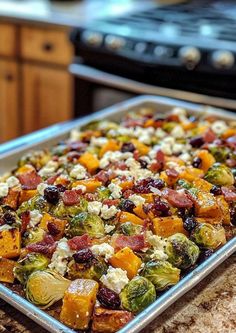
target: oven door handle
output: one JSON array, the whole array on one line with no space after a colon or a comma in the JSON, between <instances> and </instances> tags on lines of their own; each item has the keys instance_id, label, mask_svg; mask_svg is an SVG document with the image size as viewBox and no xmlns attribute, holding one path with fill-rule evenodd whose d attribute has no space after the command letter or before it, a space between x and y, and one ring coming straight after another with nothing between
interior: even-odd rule
<instances>
[{"instance_id":1,"label":"oven door handle","mask_svg":"<svg viewBox=\"0 0 236 333\"><path fill-rule=\"evenodd\" d=\"M159 95L160 96L170 97L187 101L223 108L236 109L236 101L219 97L214 97L196 93L185 91L155 86L144 83L139 82L112 74L103 71L83 64L78 63L74 63L69 66L70 73L79 78L92 82L104 85L125 91L130 92L137 94Z\"/></svg>"}]
</instances>

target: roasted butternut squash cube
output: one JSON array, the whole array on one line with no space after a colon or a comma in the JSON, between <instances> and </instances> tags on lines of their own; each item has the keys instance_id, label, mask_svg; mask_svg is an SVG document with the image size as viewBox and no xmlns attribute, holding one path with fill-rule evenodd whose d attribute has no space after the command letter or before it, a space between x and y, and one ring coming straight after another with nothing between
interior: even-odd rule
<instances>
[{"instance_id":1,"label":"roasted butternut squash cube","mask_svg":"<svg viewBox=\"0 0 236 333\"><path fill-rule=\"evenodd\" d=\"M197 194L197 198L195 202L195 213L197 217L212 217L220 219L222 218L222 213L220 208L218 204L216 199L213 194L205 192L200 192L200 190Z\"/></svg>"},{"instance_id":2,"label":"roasted butternut squash cube","mask_svg":"<svg viewBox=\"0 0 236 333\"><path fill-rule=\"evenodd\" d=\"M142 143L136 139L132 139L131 141L135 147L138 151L141 156L146 155L147 155L150 150L150 149L151 148L146 145Z\"/></svg>"},{"instance_id":3,"label":"roasted butternut squash cube","mask_svg":"<svg viewBox=\"0 0 236 333\"><path fill-rule=\"evenodd\" d=\"M205 173L216 161L213 155L206 150L200 150L197 154L197 158L198 156L201 160L201 168Z\"/></svg>"},{"instance_id":4,"label":"roasted butternut squash cube","mask_svg":"<svg viewBox=\"0 0 236 333\"><path fill-rule=\"evenodd\" d=\"M106 309L101 307L97 307L94 312L93 317L92 331L95 333L114 333L116 332L126 325L129 321L133 319L134 316L131 312L122 310L114 310Z\"/></svg>"},{"instance_id":5,"label":"roasted butternut squash cube","mask_svg":"<svg viewBox=\"0 0 236 333\"><path fill-rule=\"evenodd\" d=\"M0 233L0 257L7 258L14 258L19 256L20 255L21 245L21 235L19 229L13 228L15 229L6 230L2 230Z\"/></svg>"},{"instance_id":6,"label":"roasted butternut squash cube","mask_svg":"<svg viewBox=\"0 0 236 333\"><path fill-rule=\"evenodd\" d=\"M85 152L79 159L79 163L83 165L88 171L88 172L92 174L98 169L99 165L99 161L96 156L91 153L87 152Z\"/></svg>"},{"instance_id":7,"label":"roasted butternut squash cube","mask_svg":"<svg viewBox=\"0 0 236 333\"><path fill-rule=\"evenodd\" d=\"M193 180L193 187L198 189L199 190L203 192L210 192L211 188L212 188L212 184L205 180L200 178L195 178L195 180Z\"/></svg>"},{"instance_id":8,"label":"roasted butternut squash cube","mask_svg":"<svg viewBox=\"0 0 236 333\"><path fill-rule=\"evenodd\" d=\"M146 203L153 203L154 199L153 198L153 194L151 193L147 193L149 194L141 194L140 196L144 198Z\"/></svg>"},{"instance_id":9,"label":"roasted butternut squash cube","mask_svg":"<svg viewBox=\"0 0 236 333\"><path fill-rule=\"evenodd\" d=\"M133 210L133 211L139 218L144 219L148 218L148 216L144 211L142 207L142 205L140 205L136 206Z\"/></svg>"},{"instance_id":10,"label":"roasted butternut squash cube","mask_svg":"<svg viewBox=\"0 0 236 333\"><path fill-rule=\"evenodd\" d=\"M49 228L50 228L54 230L54 234L53 235L55 240L58 240L62 238L64 234L67 222L67 220L62 220L54 217L47 213L45 213L42 218L40 222L39 227L46 231L50 231ZM50 222L50 227L48 225Z\"/></svg>"},{"instance_id":11,"label":"roasted butternut squash cube","mask_svg":"<svg viewBox=\"0 0 236 333\"><path fill-rule=\"evenodd\" d=\"M128 180L124 181L120 183L119 182L119 186L123 189L121 190L126 190L132 188L134 184L135 183L131 180Z\"/></svg>"},{"instance_id":12,"label":"roasted butternut squash cube","mask_svg":"<svg viewBox=\"0 0 236 333\"><path fill-rule=\"evenodd\" d=\"M166 217L157 217L153 219L153 230L155 234L161 237L168 237L174 234L178 233L182 233L186 235L188 235L187 231L185 230L183 226L183 219L177 216L168 216Z\"/></svg>"},{"instance_id":13,"label":"roasted butternut squash cube","mask_svg":"<svg viewBox=\"0 0 236 333\"><path fill-rule=\"evenodd\" d=\"M134 253L129 247L125 247L116 253L110 260L111 265L116 268L120 268L126 271L127 273L128 278L131 279L136 276L140 267L142 263L141 259L137 256Z\"/></svg>"},{"instance_id":14,"label":"roasted butternut squash cube","mask_svg":"<svg viewBox=\"0 0 236 333\"><path fill-rule=\"evenodd\" d=\"M110 140L105 144L103 145L99 153L99 157L101 158L106 152L111 151L116 151L120 150L120 146L118 142L114 140Z\"/></svg>"},{"instance_id":15,"label":"roasted butternut squash cube","mask_svg":"<svg viewBox=\"0 0 236 333\"><path fill-rule=\"evenodd\" d=\"M197 168L191 167L189 167L180 173L178 178L180 179L184 179L190 182L194 181L196 178L200 178L204 176L204 174L203 170Z\"/></svg>"},{"instance_id":16,"label":"roasted butternut squash cube","mask_svg":"<svg viewBox=\"0 0 236 333\"><path fill-rule=\"evenodd\" d=\"M86 187L86 192L93 193L97 190L97 188L101 186L102 184L103 183L95 179L89 178L91 179L79 180L77 181L72 184L72 187L76 187L77 186L82 185Z\"/></svg>"},{"instance_id":17,"label":"roasted butternut squash cube","mask_svg":"<svg viewBox=\"0 0 236 333\"><path fill-rule=\"evenodd\" d=\"M134 214L127 212L121 212L119 217L119 221L120 223L131 222L135 224L142 225L144 224L144 220L140 218Z\"/></svg>"},{"instance_id":18,"label":"roasted butternut squash cube","mask_svg":"<svg viewBox=\"0 0 236 333\"><path fill-rule=\"evenodd\" d=\"M8 194L3 200L2 204L10 207L15 210L16 210L18 206L18 202L21 190L16 188L11 188L8 193Z\"/></svg>"},{"instance_id":19,"label":"roasted butternut squash cube","mask_svg":"<svg viewBox=\"0 0 236 333\"><path fill-rule=\"evenodd\" d=\"M222 214L222 223L225 225L230 225L231 221L230 211L228 202L225 199L223 195L220 195L216 197L217 202Z\"/></svg>"},{"instance_id":20,"label":"roasted butternut squash cube","mask_svg":"<svg viewBox=\"0 0 236 333\"><path fill-rule=\"evenodd\" d=\"M19 198L19 204L23 204L22 203L29 200L37 194L37 190L21 190Z\"/></svg>"},{"instance_id":21,"label":"roasted butternut squash cube","mask_svg":"<svg viewBox=\"0 0 236 333\"><path fill-rule=\"evenodd\" d=\"M96 281L88 279L77 279L72 282L67 290L64 295L62 309L60 315L60 320L65 324L74 329L83 330L87 329L91 318L94 306L96 300L96 296L98 289L98 284Z\"/></svg>"},{"instance_id":22,"label":"roasted butternut squash cube","mask_svg":"<svg viewBox=\"0 0 236 333\"><path fill-rule=\"evenodd\" d=\"M30 164L26 164L22 166L17 169L16 174L17 175L19 175L27 173L33 171L35 171L35 168Z\"/></svg>"},{"instance_id":23,"label":"roasted butternut squash cube","mask_svg":"<svg viewBox=\"0 0 236 333\"><path fill-rule=\"evenodd\" d=\"M15 282L14 281L14 275L13 271L16 263L15 262L15 261L4 258L0 258L0 282L11 283Z\"/></svg>"}]
</instances>

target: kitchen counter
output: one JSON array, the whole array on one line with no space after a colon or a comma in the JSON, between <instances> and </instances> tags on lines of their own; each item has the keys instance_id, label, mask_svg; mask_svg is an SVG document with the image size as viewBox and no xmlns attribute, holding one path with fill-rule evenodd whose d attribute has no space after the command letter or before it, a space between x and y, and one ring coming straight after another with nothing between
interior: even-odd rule
<instances>
[{"instance_id":1,"label":"kitchen counter","mask_svg":"<svg viewBox=\"0 0 236 333\"><path fill-rule=\"evenodd\" d=\"M168 309L144 330L140 333L232 333L236 333L236 256L234 255L222 264L212 273L197 286L180 299ZM48 333L29 319L4 302L0 300L0 333L14 332L15 333Z\"/></svg>"}]
</instances>

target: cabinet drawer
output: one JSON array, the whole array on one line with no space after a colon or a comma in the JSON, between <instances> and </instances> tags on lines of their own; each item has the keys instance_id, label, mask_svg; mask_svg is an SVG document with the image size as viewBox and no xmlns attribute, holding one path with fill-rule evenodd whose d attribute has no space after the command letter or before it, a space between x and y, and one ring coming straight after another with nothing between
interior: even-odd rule
<instances>
[{"instance_id":1,"label":"cabinet drawer","mask_svg":"<svg viewBox=\"0 0 236 333\"><path fill-rule=\"evenodd\" d=\"M17 49L16 44L16 30L17 30L15 26L11 24L0 23L0 55L7 56L15 56L16 54Z\"/></svg>"},{"instance_id":2,"label":"cabinet drawer","mask_svg":"<svg viewBox=\"0 0 236 333\"><path fill-rule=\"evenodd\" d=\"M72 45L69 39L69 31L65 30L52 30L49 28L37 28L27 26L29 27L21 27L21 55L24 59L29 60L34 60L56 64L67 65L71 62L73 51Z\"/></svg>"}]
</instances>

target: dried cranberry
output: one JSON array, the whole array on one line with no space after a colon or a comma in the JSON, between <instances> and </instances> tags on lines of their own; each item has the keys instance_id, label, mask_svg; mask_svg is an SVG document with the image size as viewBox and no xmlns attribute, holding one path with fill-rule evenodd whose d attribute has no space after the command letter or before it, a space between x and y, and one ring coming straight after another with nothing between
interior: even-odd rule
<instances>
[{"instance_id":1,"label":"dried cranberry","mask_svg":"<svg viewBox=\"0 0 236 333\"><path fill-rule=\"evenodd\" d=\"M126 211L132 213L134 208L136 207L134 203L131 200L127 199L125 201L124 199L121 203L120 208L122 211Z\"/></svg>"},{"instance_id":2,"label":"dried cranberry","mask_svg":"<svg viewBox=\"0 0 236 333\"><path fill-rule=\"evenodd\" d=\"M149 177L148 178L140 180L137 183L133 188L133 190L137 193L150 193L151 191L151 187L157 188L158 189L162 189L165 185L164 181L160 179L153 179Z\"/></svg>"},{"instance_id":3,"label":"dried cranberry","mask_svg":"<svg viewBox=\"0 0 236 333\"><path fill-rule=\"evenodd\" d=\"M57 184L56 187L58 188L59 192L65 192L67 188L63 185L61 184Z\"/></svg>"},{"instance_id":4,"label":"dried cranberry","mask_svg":"<svg viewBox=\"0 0 236 333\"><path fill-rule=\"evenodd\" d=\"M167 214L168 213L170 208L168 204L166 202L158 200L155 197L154 206L155 210L159 211L164 214Z\"/></svg>"},{"instance_id":5,"label":"dried cranberry","mask_svg":"<svg viewBox=\"0 0 236 333\"><path fill-rule=\"evenodd\" d=\"M190 139L189 143L190 143L192 147L197 148L201 147L204 143L204 139L200 136L196 136L198 137L192 137L194 138Z\"/></svg>"},{"instance_id":6,"label":"dried cranberry","mask_svg":"<svg viewBox=\"0 0 236 333\"><path fill-rule=\"evenodd\" d=\"M210 257L214 252L212 249L206 249L208 250L203 250L201 251L199 256L198 261L200 263L204 261Z\"/></svg>"},{"instance_id":7,"label":"dried cranberry","mask_svg":"<svg viewBox=\"0 0 236 333\"><path fill-rule=\"evenodd\" d=\"M134 143L128 142L125 143L124 142L121 148L121 152L123 153L128 152L134 152L135 150L135 146L132 144Z\"/></svg>"},{"instance_id":8,"label":"dried cranberry","mask_svg":"<svg viewBox=\"0 0 236 333\"><path fill-rule=\"evenodd\" d=\"M192 166L195 168L199 168L200 167L202 163L202 159L198 157L196 157L193 159Z\"/></svg>"},{"instance_id":9,"label":"dried cranberry","mask_svg":"<svg viewBox=\"0 0 236 333\"><path fill-rule=\"evenodd\" d=\"M141 166L141 168L146 169L148 165L147 161L144 160L140 158L139 161L139 162Z\"/></svg>"},{"instance_id":10,"label":"dried cranberry","mask_svg":"<svg viewBox=\"0 0 236 333\"><path fill-rule=\"evenodd\" d=\"M188 217L184 220L183 225L185 230L191 232L197 225L196 219L193 217Z\"/></svg>"},{"instance_id":11,"label":"dried cranberry","mask_svg":"<svg viewBox=\"0 0 236 333\"><path fill-rule=\"evenodd\" d=\"M120 301L119 295L113 291L105 287L101 287L98 292L97 297L98 301L104 306L112 309L116 309L120 307L121 302Z\"/></svg>"},{"instance_id":12,"label":"dried cranberry","mask_svg":"<svg viewBox=\"0 0 236 333\"><path fill-rule=\"evenodd\" d=\"M16 222L15 216L9 212L5 212L7 213L4 213L3 217L3 221L5 224L9 224L10 225Z\"/></svg>"},{"instance_id":13,"label":"dried cranberry","mask_svg":"<svg viewBox=\"0 0 236 333\"><path fill-rule=\"evenodd\" d=\"M214 194L215 195L221 195L222 193L221 187L217 186L218 185L213 185L210 191L210 193Z\"/></svg>"},{"instance_id":14,"label":"dried cranberry","mask_svg":"<svg viewBox=\"0 0 236 333\"><path fill-rule=\"evenodd\" d=\"M44 191L44 198L50 203L55 204L59 201L60 195L59 191L57 187L52 185L53 186L48 186Z\"/></svg>"},{"instance_id":15,"label":"dried cranberry","mask_svg":"<svg viewBox=\"0 0 236 333\"><path fill-rule=\"evenodd\" d=\"M94 257L92 251L89 249L83 249L79 251L74 254L73 253L73 257L76 263L85 263L93 259Z\"/></svg>"},{"instance_id":16,"label":"dried cranberry","mask_svg":"<svg viewBox=\"0 0 236 333\"><path fill-rule=\"evenodd\" d=\"M56 224L52 222L48 222L47 224L47 228L49 232L49 234L53 235L51 236L56 236L60 234L60 230Z\"/></svg>"}]
</instances>

